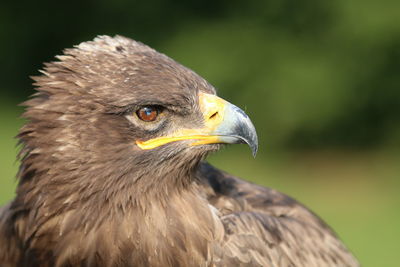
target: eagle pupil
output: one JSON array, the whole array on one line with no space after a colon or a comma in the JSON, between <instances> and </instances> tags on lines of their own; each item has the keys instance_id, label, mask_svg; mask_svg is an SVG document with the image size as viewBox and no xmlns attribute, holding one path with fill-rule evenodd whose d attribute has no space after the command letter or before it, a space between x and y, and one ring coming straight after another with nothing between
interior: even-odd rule
<instances>
[{"instance_id":1,"label":"eagle pupil","mask_svg":"<svg viewBox=\"0 0 400 267\"><path fill-rule=\"evenodd\" d=\"M137 114L140 119L147 122L152 121L153 121L157 118L158 114L158 112L156 108L151 106L146 106L148 107L143 107L137 111Z\"/></svg>"}]
</instances>

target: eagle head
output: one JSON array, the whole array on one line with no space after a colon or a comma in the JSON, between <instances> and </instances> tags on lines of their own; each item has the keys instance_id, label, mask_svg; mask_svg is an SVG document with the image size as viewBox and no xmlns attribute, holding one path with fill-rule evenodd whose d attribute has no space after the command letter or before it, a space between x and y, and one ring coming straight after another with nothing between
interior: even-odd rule
<instances>
[{"instance_id":1,"label":"eagle head","mask_svg":"<svg viewBox=\"0 0 400 267\"><path fill-rule=\"evenodd\" d=\"M106 197L143 180L140 191L162 186L165 181L175 186L184 185L194 168L208 152L218 149L222 144L239 143L247 143L255 155L257 148L257 136L253 125L248 117L242 110L217 96L213 87L198 75L166 56L143 44L121 36L112 37L102 36L90 42L84 42L74 48L65 50L63 55L57 57L59 61L45 64L43 75L34 78L37 92L32 99L26 102L27 109L24 115L28 122L21 130L19 137L23 145L21 152L22 162L19 176L21 180L36 179L35 188L42 183L47 188L61 185L72 186L88 197L96 192L109 192Z\"/></svg>"}]
</instances>

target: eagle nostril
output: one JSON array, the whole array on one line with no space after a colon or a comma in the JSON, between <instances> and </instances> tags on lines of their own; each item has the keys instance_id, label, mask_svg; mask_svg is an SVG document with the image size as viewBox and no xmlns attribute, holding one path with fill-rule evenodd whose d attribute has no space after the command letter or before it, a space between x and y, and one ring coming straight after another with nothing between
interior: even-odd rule
<instances>
[{"instance_id":1,"label":"eagle nostril","mask_svg":"<svg viewBox=\"0 0 400 267\"><path fill-rule=\"evenodd\" d=\"M211 120L217 117L218 113L218 111L214 113L208 118Z\"/></svg>"}]
</instances>

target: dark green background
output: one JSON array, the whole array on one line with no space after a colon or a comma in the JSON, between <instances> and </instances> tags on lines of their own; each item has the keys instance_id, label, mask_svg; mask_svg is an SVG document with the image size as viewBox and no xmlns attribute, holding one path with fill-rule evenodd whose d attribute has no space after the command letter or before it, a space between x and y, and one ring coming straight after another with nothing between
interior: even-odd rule
<instances>
[{"instance_id":1,"label":"dark green background","mask_svg":"<svg viewBox=\"0 0 400 267\"><path fill-rule=\"evenodd\" d=\"M44 62L53 60L63 49L91 39L100 34L121 34L143 42L168 55L197 72L219 89L219 95L245 109L255 124L260 140L259 156L254 160L245 146L230 147L210 158L214 164L232 173L265 185L269 185L294 196L308 205L332 225L365 266L396 266L400 219L399 209L400 107L400 2L393 0L378 1L344 0L292 0L240 1L236 0L174 1L14 1L0 2L0 65L1 79L0 107L1 117L0 146L0 204L12 198L15 183L13 179L17 169L15 142L13 138L23 121L17 118L23 110L16 105L34 92L29 76L36 75Z\"/></svg>"}]
</instances>

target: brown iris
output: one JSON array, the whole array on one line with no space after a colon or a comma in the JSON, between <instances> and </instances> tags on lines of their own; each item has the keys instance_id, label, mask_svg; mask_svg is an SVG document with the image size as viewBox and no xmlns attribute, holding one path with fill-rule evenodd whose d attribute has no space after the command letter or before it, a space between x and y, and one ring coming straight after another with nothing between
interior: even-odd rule
<instances>
[{"instance_id":1,"label":"brown iris","mask_svg":"<svg viewBox=\"0 0 400 267\"><path fill-rule=\"evenodd\" d=\"M136 111L137 116L142 120L146 122L150 122L156 120L157 117L159 113L157 107L153 106L145 106Z\"/></svg>"}]
</instances>

